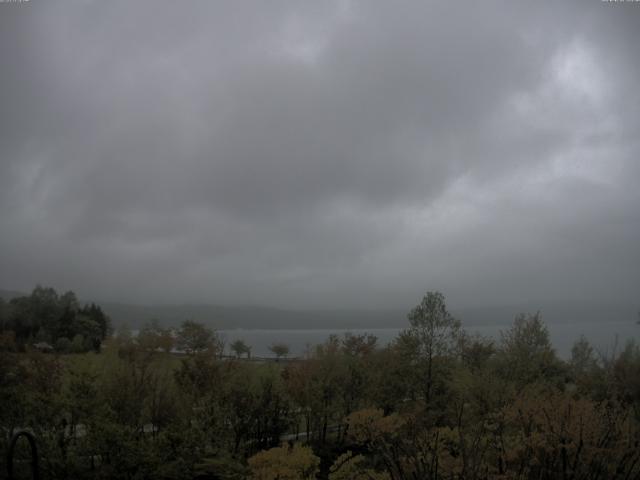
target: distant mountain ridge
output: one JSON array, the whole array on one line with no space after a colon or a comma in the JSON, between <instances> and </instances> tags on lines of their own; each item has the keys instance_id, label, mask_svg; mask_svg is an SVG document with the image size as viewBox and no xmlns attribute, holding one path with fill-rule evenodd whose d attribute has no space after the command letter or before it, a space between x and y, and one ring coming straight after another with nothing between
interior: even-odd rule
<instances>
[{"instance_id":1,"label":"distant mountain ridge","mask_svg":"<svg viewBox=\"0 0 640 480\"><path fill-rule=\"evenodd\" d=\"M218 329L232 329L236 328L253 329L309 329L380 328L400 326L406 321L406 313L392 310L369 311L359 310L292 310L255 306L244 306L232 307L213 305L134 306L125 304L103 303L102 306L111 317L115 325L125 323L135 329L148 320L157 319L162 325L177 325L185 319L193 319Z\"/></svg>"},{"instance_id":2,"label":"distant mountain ridge","mask_svg":"<svg viewBox=\"0 0 640 480\"><path fill-rule=\"evenodd\" d=\"M220 329L335 329L398 328L408 327L407 314L412 306L402 309L382 309L374 310L352 309L316 310L295 310L256 306L227 306L200 304L168 305L140 305L92 300L85 301L98 303L111 318L115 327L125 324L134 329L139 329L147 320L156 319L164 326L176 326L186 318L202 322L213 328ZM520 304L485 307L451 308L452 314L462 322L463 326L494 325L510 325L518 312L534 313L539 310L545 323L616 322L636 322L638 318L638 309L635 305L592 302L562 301L532 301ZM0 290L0 297L6 300L27 294L9 290Z\"/></svg>"},{"instance_id":3,"label":"distant mountain ridge","mask_svg":"<svg viewBox=\"0 0 640 480\"><path fill-rule=\"evenodd\" d=\"M112 318L114 325L127 324L132 328L138 328L148 320L156 319L163 325L177 325L185 319L193 319L218 329L338 329L397 328L408 327L407 314L413 305L405 309L381 309L375 310L355 309L298 310L256 306L227 306L200 304L140 306L136 305L102 302L95 302L101 305ZM624 321L636 322L638 309L631 305L622 305L606 303L561 301L551 302L536 302L532 301L520 304L484 307L451 308L451 313L462 322L463 326L494 325L510 325L517 314L541 312L543 320L547 323L613 322Z\"/></svg>"}]
</instances>

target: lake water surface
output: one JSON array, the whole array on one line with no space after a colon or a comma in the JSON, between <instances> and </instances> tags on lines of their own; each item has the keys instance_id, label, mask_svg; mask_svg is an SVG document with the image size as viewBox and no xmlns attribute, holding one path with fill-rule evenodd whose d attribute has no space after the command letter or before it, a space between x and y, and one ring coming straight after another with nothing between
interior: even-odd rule
<instances>
[{"instance_id":1,"label":"lake water surface","mask_svg":"<svg viewBox=\"0 0 640 480\"><path fill-rule=\"evenodd\" d=\"M260 329L247 329L219 330L227 345L240 338L252 347L252 355L260 357L268 357L273 356L268 347L275 343L286 343L290 348L291 352L290 356L302 356L309 347L323 342L332 334L342 335L347 332L355 334L369 333L377 336L379 345L386 345L395 338L402 329L398 328L354 329L349 330L329 329L284 329L280 330ZM552 343L559 356L566 359L570 357L571 348L574 342L583 334L594 348L603 353L611 353L616 347L618 352L630 340L640 341L640 325L628 321L624 322L565 324L557 324L547 325ZM464 327L468 333L477 333L495 340L500 340L500 332L509 328L504 325L488 325L484 326Z\"/></svg>"}]
</instances>

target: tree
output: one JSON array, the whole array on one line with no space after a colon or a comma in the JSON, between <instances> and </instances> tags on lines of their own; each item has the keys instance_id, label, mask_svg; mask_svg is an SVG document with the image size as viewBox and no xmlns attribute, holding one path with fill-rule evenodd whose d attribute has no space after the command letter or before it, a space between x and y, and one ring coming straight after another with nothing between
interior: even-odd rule
<instances>
[{"instance_id":1,"label":"tree","mask_svg":"<svg viewBox=\"0 0 640 480\"><path fill-rule=\"evenodd\" d=\"M55 350L62 353L67 353L71 351L72 346L72 342L66 337L59 337L56 342L55 345Z\"/></svg>"},{"instance_id":2,"label":"tree","mask_svg":"<svg viewBox=\"0 0 640 480\"><path fill-rule=\"evenodd\" d=\"M506 429L504 455L506 470L504 478L572 479L621 478L637 478L640 474L640 451L637 447L638 437L638 423L629 418L630 411L619 408L617 404L596 402L558 391L527 387L505 411Z\"/></svg>"},{"instance_id":3,"label":"tree","mask_svg":"<svg viewBox=\"0 0 640 480\"><path fill-rule=\"evenodd\" d=\"M284 357L285 358L289 355L290 351L290 349L288 345L283 343L273 343L269 348L270 351L275 355L276 355L277 360Z\"/></svg>"},{"instance_id":4,"label":"tree","mask_svg":"<svg viewBox=\"0 0 640 480\"><path fill-rule=\"evenodd\" d=\"M371 362L376 350L377 337L369 334L355 335L347 333L343 336L341 349L342 357L338 360L342 368L339 368L341 374L339 379L343 410L345 417L356 409L364 399L366 391L372 385L372 373Z\"/></svg>"},{"instance_id":5,"label":"tree","mask_svg":"<svg viewBox=\"0 0 640 480\"><path fill-rule=\"evenodd\" d=\"M348 416L346 420L349 426L348 433L351 441L358 445L364 446L377 457L388 474L388 478L395 480L424 479L431 479L444 478L438 476L438 445L437 434L414 427L415 423L409 418L403 418L398 414L384 415L382 410L366 409L355 412ZM380 475L369 478L386 478Z\"/></svg>"},{"instance_id":6,"label":"tree","mask_svg":"<svg viewBox=\"0 0 640 480\"><path fill-rule=\"evenodd\" d=\"M34 288L29 298L30 308L35 331L40 325L50 332L55 331L61 314L61 310L68 304L71 309L77 308L77 301L73 292L66 292L63 297L59 297L56 291L50 287L43 287L39 285Z\"/></svg>"},{"instance_id":7,"label":"tree","mask_svg":"<svg viewBox=\"0 0 640 480\"><path fill-rule=\"evenodd\" d=\"M627 341L624 349L616 357L606 361L606 365L609 377L609 381L618 398L627 405L635 404L637 409L640 404L640 346L633 338Z\"/></svg>"},{"instance_id":8,"label":"tree","mask_svg":"<svg viewBox=\"0 0 640 480\"><path fill-rule=\"evenodd\" d=\"M9 306L7 302L2 298L0 298L0 332L3 332L9 320Z\"/></svg>"},{"instance_id":9,"label":"tree","mask_svg":"<svg viewBox=\"0 0 640 480\"><path fill-rule=\"evenodd\" d=\"M102 340L103 339L100 326L97 322L84 314L79 313L75 317L72 324L72 331L83 336L86 340L86 347L85 352L92 349L98 352L100 351Z\"/></svg>"},{"instance_id":10,"label":"tree","mask_svg":"<svg viewBox=\"0 0 640 480\"><path fill-rule=\"evenodd\" d=\"M132 331L130 327L127 323L121 323L116 330L115 336L118 343L123 344L131 343L133 340L133 335Z\"/></svg>"},{"instance_id":11,"label":"tree","mask_svg":"<svg viewBox=\"0 0 640 480\"><path fill-rule=\"evenodd\" d=\"M151 351L163 350L167 353L172 350L174 341L172 333L170 329L166 329L160 326L159 321L154 319L144 324L136 339L137 342L143 349Z\"/></svg>"},{"instance_id":12,"label":"tree","mask_svg":"<svg viewBox=\"0 0 640 480\"><path fill-rule=\"evenodd\" d=\"M75 353L80 353L86 351L85 348L85 338L80 334L76 334L73 338L71 342L71 351Z\"/></svg>"},{"instance_id":13,"label":"tree","mask_svg":"<svg viewBox=\"0 0 640 480\"><path fill-rule=\"evenodd\" d=\"M372 353L377 347L377 336L366 333L359 335L355 335L349 332L346 332L342 340L342 350L346 355L354 357L363 357Z\"/></svg>"},{"instance_id":14,"label":"tree","mask_svg":"<svg viewBox=\"0 0 640 480\"><path fill-rule=\"evenodd\" d=\"M459 352L462 362L469 370L477 372L482 369L495 354L495 349L493 340L485 338L478 334L473 335L469 335L464 332L460 335L459 344Z\"/></svg>"},{"instance_id":15,"label":"tree","mask_svg":"<svg viewBox=\"0 0 640 480\"><path fill-rule=\"evenodd\" d=\"M101 340L103 340L112 333L112 329L111 320L98 305L91 303L90 305L86 305L78 311L80 314L86 316L98 325L99 334Z\"/></svg>"},{"instance_id":16,"label":"tree","mask_svg":"<svg viewBox=\"0 0 640 480\"><path fill-rule=\"evenodd\" d=\"M317 345L315 353L311 361L313 366L311 378L307 379L313 388L312 405L316 415L316 421L312 429L318 432L320 443L326 443L329 425L342 419L344 411L340 401L344 399L345 387L347 376L347 368L340 350L340 338L336 335L331 335L323 344Z\"/></svg>"},{"instance_id":17,"label":"tree","mask_svg":"<svg viewBox=\"0 0 640 480\"><path fill-rule=\"evenodd\" d=\"M6 351L9 352L13 352L17 350L17 346L15 338L15 332L12 330L8 330L0 332L0 352Z\"/></svg>"},{"instance_id":18,"label":"tree","mask_svg":"<svg viewBox=\"0 0 640 480\"><path fill-rule=\"evenodd\" d=\"M282 436L288 432L293 424L291 412L292 408L291 400L286 393L286 388L279 369L272 368L269 374L260 374L258 394L258 405L256 411L257 423L254 435L254 443L270 447L277 446Z\"/></svg>"},{"instance_id":19,"label":"tree","mask_svg":"<svg viewBox=\"0 0 640 480\"><path fill-rule=\"evenodd\" d=\"M311 424L317 397L315 389L310 380L315 371L315 363L308 359L302 362L289 363L283 371L282 374L287 390L289 396L297 406L297 410L305 422L306 439L309 441L311 432ZM299 418L296 418L296 439L298 432Z\"/></svg>"},{"instance_id":20,"label":"tree","mask_svg":"<svg viewBox=\"0 0 640 480\"><path fill-rule=\"evenodd\" d=\"M216 333L201 323L191 320L185 320L181 325L177 333L176 342L176 347L180 350L182 350L189 354L194 354L208 351L213 352L218 345Z\"/></svg>"},{"instance_id":21,"label":"tree","mask_svg":"<svg viewBox=\"0 0 640 480\"><path fill-rule=\"evenodd\" d=\"M418 357L426 364L425 381L425 395L427 402L431 399L434 376L434 363L438 357L454 353L460 333L460 322L451 316L446 307L445 298L441 292L427 292L420 303L407 315L411 326L407 333L414 339Z\"/></svg>"},{"instance_id":22,"label":"tree","mask_svg":"<svg viewBox=\"0 0 640 480\"><path fill-rule=\"evenodd\" d=\"M159 347L166 353L170 353L173 349L175 344L175 331L171 328L164 328L160 330L160 334L158 340Z\"/></svg>"},{"instance_id":23,"label":"tree","mask_svg":"<svg viewBox=\"0 0 640 480\"><path fill-rule=\"evenodd\" d=\"M597 367L597 364L593 348L585 337L581 335L580 339L575 342L572 347L570 364L572 372L575 376L580 376L588 373L592 370Z\"/></svg>"},{"instance_id":24,"label":"tree","mask_svg":"<svg viewBox=\"0 0 640 480\"><path fill-rule=\"evenodd\" d=\"M239 339L230 344L230 348L236 355L239 359L245 353L249 359L251 355L251 347L246 344L243 340Z\"/></svg>"},{"instance_id":25,"label":"tree","mask_svg":"<svg viewBox=\"0 0 640 480\"><path fill-rule=\"evenodd\" d=\"M412 364L413 357L407 357L397 341L371 356L369 362L367 384L367 394L376 406L383 409L384 413L388 414L395 410L408 398L415 398L416 382L423 378L416 379L414 371L416 366Z\"/></svg>"},{"instance_id":26,"label":"tree","mask_svg":"<svg viewBox=\"0 0 640 480\"><path fill-rule=\"evenodd\" d=\"M76 319L79 312L79 303L74 293L70 291L62 295L59 300L59 317L56 323L56 336L64 336L72 339L77 333L82 333L77 331Z\"/></svg>"},{"instance_id":27,"label":"tree","mask_svg":"<svg viewBox=\"0 0 640 480\"><path fill-rule=\"evenodd\" d=\"M55 343L58 338L65 337L69 339L81 334L86 340L86 349L94 349L99 352L101 343L111 331L110 320L98 305L93 304L81 308L74 292L69 291L59 296L53 288L47 288L37 285L29 296L15 297L9 302L9 311L5 313L1 323L2 329L10 329L15 332L17 341L22 345L32 343L35 339L49 343Z\"/></svg>"},{"instance_id":28,"label":"tree","mask_svg":"<svg viewBox=\"0 0 640 480\"><path fill-rule=\"evenodd\" d=\"M311 448L297 444L290 446L283 445L283 446L260 452L249 459L248 462L252 472L252 478L255 480L310 480L315 479L319 469L320 459L314 455Z\"/></svg>"},{"instance_id":29,"label":"tree","mask_svg":"<svg viewBox=\"0 0 640 480\"><path fill-rule=\"evenodd\" d=\"M515 319L511 328L505 332L501 332L500 365L502 374L509 380L521 385L527 384L543 378L550 379L559 374L559 364L551 344L547 328L542 321L540 311L533 315L527 314L519 314Z\"/></svg>"}]
</instances>

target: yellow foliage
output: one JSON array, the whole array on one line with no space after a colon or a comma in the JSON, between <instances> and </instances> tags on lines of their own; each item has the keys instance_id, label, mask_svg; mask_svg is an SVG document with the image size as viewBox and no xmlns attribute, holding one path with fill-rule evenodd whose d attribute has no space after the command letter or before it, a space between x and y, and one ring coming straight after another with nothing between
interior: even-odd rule
<instances>
[{"instance_id":1,"label":"yellow foliage","mask_svg":"<svg viewBox=\"0 0 640 480\"><path fill-rule=\"evenodd\" d=\"M404 424L403 419L397 414L385 416L382 410L378 409L365 409L353 413L347 417L348 430L349 434L356 442L363 443L376 441L386 437L392 436L400 430Z\"/></svg>"},{"instance_id":2,"label":"yellow foliage","mask_svg":"<svg viewBox=\"0 0 640 480\"><path fill-rule=\"evenodd\" d=\"M562 392L542 393L523 392L506 411L505 420L510 432L505 439L510 448L505 450L505 460L512 469L529 471L534 473L540 471L551 471L573 476L595 470L606 472L606 476L613 475L616 469L634 469L632 460L638 458L635 441L636 431L632 426L629 418L612 405L600 404L587 399L576 399Z\"/></svg>"},{"instance_id":3,"label":"yellow foliage","mask_svg":"<svg viewBox=\"0 0 640 480\"><path fill-rule=\"evenodd\" d=\"M290 447L283 443L283 446L260 452L249 459L248 463L252 473L252 479L257 480L311 480L315 478L320 463L320 459L314 455L311 448L297 444Z\"/></svg>"}]
</instances>

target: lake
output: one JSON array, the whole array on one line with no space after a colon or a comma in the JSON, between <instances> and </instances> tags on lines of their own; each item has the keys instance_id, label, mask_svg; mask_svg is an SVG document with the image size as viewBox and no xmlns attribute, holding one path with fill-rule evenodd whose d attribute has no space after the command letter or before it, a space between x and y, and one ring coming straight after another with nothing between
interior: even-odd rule
<instances>
[{"instance_id":1,"label":"lake","mask_svg":"<svg viewBox=\"0 0 640 480\"><path fill-rule=\"evenodd\" d=\"M290 356L303 356L308 347L324 342L332 333L341 336L348 331L354 334L370 333L377 337L379 345L385 345L395 338L402 329L398 328L375 328L371 329L284 329L280 330L264 329L230 329L217 331L225 340L228 349L228 345L239 338L252 347L252 355L260 357L270 357L274 355L267 348L274 343L284 343L288 345L291 351ZM563 358L569 358L573 343L583 334L595 349L603 353L611 353L617 345L617 351L624 347L625 343L632 339L640 342L640 325L627 321L625 322L593 323L577 323L554 324L547 325L552 343L558 355ZM468 333L477 333L495 340L499 340L501 332L509 328L504 325L488 325L480 326L464 327Z\"/></svg>"}]
</instances>

